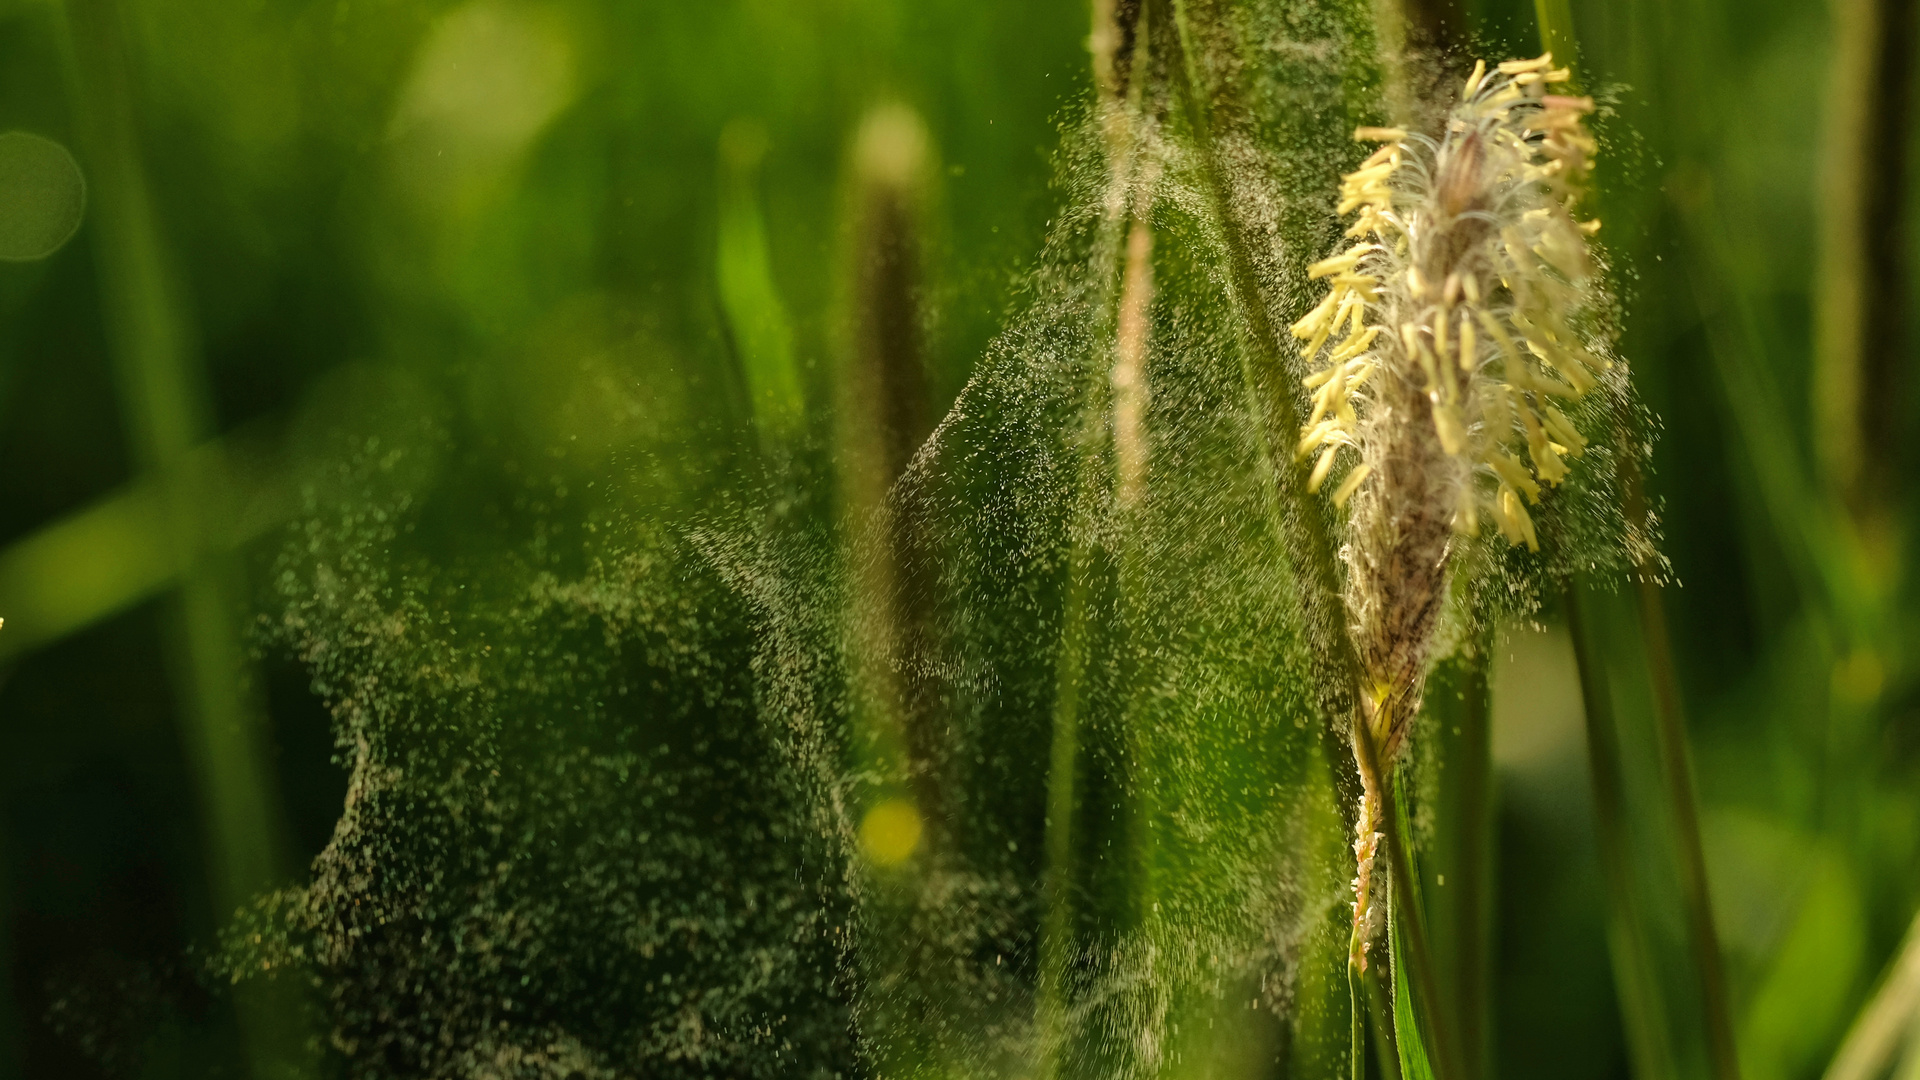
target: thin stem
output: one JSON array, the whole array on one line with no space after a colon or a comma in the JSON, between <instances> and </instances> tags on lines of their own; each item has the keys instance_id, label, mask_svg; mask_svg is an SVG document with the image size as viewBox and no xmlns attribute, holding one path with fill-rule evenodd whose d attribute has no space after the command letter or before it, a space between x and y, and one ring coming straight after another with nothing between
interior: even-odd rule
<instances>
[{"instance_id":1,"label":"thin stem","mask_svg":"<svg viewBox=\"0 0 1920 1080\"><path fill-rule=\"evenodd\" d=\"M213 897L221 919L272 882L281 865L273 804L257 744L261 717L243 688L246 661L236 628L232 568L213 557L206 536L218 522L222 477L195 453L206 437L211 411L190 329L173 287L133 128L130 81L119 14L112 0L91 0L60 9L87 163L91 166L104 314L109 327L123 414L138 464L157 490L158 538L182 569L178 584L176 671L187 741L199 772L210 835Z\"/></svg>"},{"instance_id":2,"label":"thin stem","mask_svg":"<svg viewBox=\"0 0 1920 1080\"><path fill-rule=\"evenodd\" d=\"M1569 0L1533 0L1541 44L1544 50L1553 53L1557 64L1571 68L1575 61L1576 43Z\"/></svg>"},{"instance_id":3,"label":"thin stem","mask_svg":"<svg viewBox=\"0 0 1920 1080\"><path fill-rule=\"evenodd\" d=\"M1092 521L1101 479L1101 449L1109 440L1106 421L1115 387L1110 368L1103 361L1122 313L1114 311L1118 297L1127 200L1123 197L1110 200L1095 243L1089 271L1099 283L1096 325L1091 337L1097 357L1088 368L1100 377L1090 381L1076 440L1079 458L1074 505L1068 524L1070 534L1064 610L1057 658L1045 825L1046 864L1038 1010L1042 1031L1042 1067L1044 1076L1058 1076L1066 1034L1067 998L1066 980L1073 936L1073 852L1081 714L1084 704L1089 642L1088 614L1094 558ZM1121 190L1131 185L1135 165L1129 139L1110 139L1112 183Z\"/></svg>"},{"instance_id":4,"label":"thin stem","mask_svg":"<svg viewBox=\"0 0 1920 1080\"><path fill-rule=\"evenodd\" d=\"M1661 591L1654 566L1642 565L1634 576L1641 624L1653 689L1663 775L1675 828L1690 949L1705 1011L1710 1065L1715 1080L1738 1080L1740 1072L1723 963L1711 903L1710 888L1700 830L1697 795L1684 710ZM1646 523L1648 515L1636 457L1623 455L1629 520Z\"/></svg>"},{"instance_id":5,"label":"thin stem","mask_svg":"<svg viewBox=\"0 0 1920 1080\"><path fill-rule=\"evenodd\" d=\"M1593 632L1580 597L1581 585L1571 580L1562 584L1562 601L1574 647L1581 687L1598 838L1609 907L1609 930L1619 995L1638 1075L1644 1080L1667 1080L1677 1075L1647 944L1638 919L1627 819L1624 774L1610 693L1594 647Z\"/></svg>"},{"instance_id":6,"label":"thin stem","mask_svg":"<svg viewBox=\"0 0 1920 1080\"><path fill-rule=\"evenodd\" d=\"M1637 545L1634 582L1647 663L1654 691L1656 722L1669 811L1674 822L1690 951L1705 1016L1710 1067L1715 1080L1738 1080L1740 1073L1723 962L1713 915L1684 710L1661 591L1662 570L1649 546ZM1596 812L1602 817L1603 857L1616 864L1612 886L1624 890L1627 872L1622 790L1610 708L1581 625L1572 589L1566 590L1587 707L1589 746L1595 772ZM1625 497L1628 526L1643 538L1651 536L1652 521L1635 441L1624 418L1616 416L1613 435ZM1535 0L1543 47L1563 50L1570 65L1575 44L1570 12L1563 0ZM1631 891L1614 897L1621 910L1631 910ZM1607 839L1609 816L1614 822L1612 840ZM1610 856L1605 851L1611 843L1619 846Z\"/></svg>"},{"instance_id":7,"label":"thin stem","mask_svg":"<svg viewBox=\"0 0 1920 1080\"><path fill-rule=\"evenodd\" d=\"M1829 478L1871 540L1882 540L1897 462L1904 362L1911 329L1904 305L1909 292L1908 215L1904 198L1911 157L1907 138L1917 70L1913 57L1917 6L1908 0L1834 0L1835 45L1822 183L1820 272L1817 276L1816 438Z\"/></svg>"},{"instance_id":8,"label":"thin stem","mask_svg":"<svg viewBox=\"0 0 1920 1080\"><path fill-rule=\"evenodd\" d=\"M1375 967L1362 977L1367 1003L1367 1018L1375 1051L1375 1058L1382 1080L1402 1080L1398 1052L1391 1019L1390 993L1379 977L1379 969Z\"/></svg>"},{"instance_id":9,"label":"thin stem","mask_svg":"<svg viewBox=\"0 0 1920 1080\"><path fill-rule=\"evenodd\" d=\"M1464 1076L1459 1067L1453 1027L1446 1012L1413 877L1411 851L1400 821L1392 778L1382 773L1377 751L1360 710L1354 710L1352 739L1362 776L1378 802L1393 894L1393 909L1404 937L1404 948L1418 1005L1425 1015L1426 1028L1432 1047L1437 1080L1451 1080Z\"/></svg>"},{"instance_id":10,"label":"thin stem","mask_svg":"<svg viewBox=\"0 0 1920 1080\"><path fill-rule=\"evenodd\" d=\"M1453 1013L1459 1019L1463 1065L1468 1076L1485 1075L1488 1056L1489 952L1492 924L1493 798L1488 671L1490 649L1484 632L1468 640L1430 675L1422 709L1431 717L1440 752L1435 846L1429 869L1438 872L1436 891L1427 894L1428 913L1436 925L1436 958L1456 1006Z\"/></svg>"}]
</instances>

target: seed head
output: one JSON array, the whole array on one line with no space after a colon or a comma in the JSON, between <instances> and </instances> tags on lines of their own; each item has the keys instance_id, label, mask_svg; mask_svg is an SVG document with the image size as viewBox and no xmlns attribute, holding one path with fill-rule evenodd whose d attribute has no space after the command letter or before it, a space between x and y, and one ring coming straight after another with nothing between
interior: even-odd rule
<instances>
[{"instance_id":1,"label":"seed head","mask_svg":"<svg viewBox=\"0 0 1920 1080\"><path fill-rule=\"evenodd\" d=\"M1509 543L1539 550L1530 506L1565 477L1586 441L1555 401L1577 399L1610 364L1584 343L1575 323L1591 291L1588 240L1600 223L1573 217L1596 147L1583 122L1593 100L1547 92L1570 77L1549 55L1487 67L1479 61L1437 138L1396 128L1360 128L1355 138L1383 144L1341 182L1339 213L1352 216L1347 248L1309 267L1309 278L1330 280L1327 296L1291 328L1308 365L1312 407L1299 444L1300 455L1318 454L1309 483L1317 491L1352 449L1354 461L1332 494L1336 505L1351 503L1348 607L1367 680L1362 696L1386 761L1392 759L1416 700L1455 535L1475 535L1488 517Z\"/></svg>"}]
</instances>

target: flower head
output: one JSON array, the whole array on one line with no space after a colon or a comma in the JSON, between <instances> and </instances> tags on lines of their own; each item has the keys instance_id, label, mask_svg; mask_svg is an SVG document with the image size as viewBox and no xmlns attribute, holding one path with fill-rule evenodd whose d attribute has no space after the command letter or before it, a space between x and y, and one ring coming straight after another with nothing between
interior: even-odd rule
<instances>
[{"instance_id":1,"label":"flower head","mask_svg":"<svg viewBox=\"0 0 1920 1080\"><path fill-rule=\"evenodd\" d=\"M1338 213L1351 216L1347 247L1309 267L1309 277L1330 283L1324 299L1291 327L1311 372L1305 379L1313 404L1298 447L1300 455L1318 455L1308 481L1316 491L1346 458L1352 462L1332 494L1337 504L1351 503L1348 608L1366 682L1361 695L1386 760L1392 759L1417 700L1454 536L1477 533L1488 518L1509 543L1539 549L1530 506L1567 475L1586 442L1560 406L1590 390L1610 364L1584 340L1578 325L1593 270L1587 240L1599 225L1573 216L1597 146L1583 123L1593 100L1550 92L1570 75L1547 56L1475 68L1437 137L1395 128L1360 128L1355 138L1382 145L1341 183Z\"/></svg>"},{"instance_id":2,"label":"flower head","mask_svg":"<svg viewBox=\"0 0 1920 1080\"><path fill-rule=\"evenodd\" d=\"M1599 222L1576 222L1571 210L1590 171L1595 144L1582 122L1593 101L1546 92L1569 75L1547 56L1504 63L1491 72L1479 62L1438 139L1395 128L1360 128L1355 137L1384 144L1342 181L1339 213L1355 215L1345 236L1358 242L1310 267L1309 277L1331 279L1326 298L1291 328L1314 372L1305 379L1314 403L1298 449L1319 455L1311 476L1316 490L1350 447L1360 459L1333 494L1342 505L1380 470L1379 453L1402 439L1381 427L1424 423L1451 464L1453 527L1473 534L1485 512L1511 543L1539 547L1527 505L1539 503L1540 483L1559 484L1586 442L1554 401L1580 397L1610 364L1585 346L1566 318L1579 307L1590 269L1586 240ZM1413 383L1425 407L1396 409L1390 382Z\"/></svg>"}]
</instances>

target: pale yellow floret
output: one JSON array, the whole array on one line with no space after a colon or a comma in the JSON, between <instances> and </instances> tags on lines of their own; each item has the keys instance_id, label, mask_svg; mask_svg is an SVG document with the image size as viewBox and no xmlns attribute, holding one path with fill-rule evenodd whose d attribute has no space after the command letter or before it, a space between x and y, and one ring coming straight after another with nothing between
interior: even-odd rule
<instances>
[{"instance_id":1,"label":"pale yellow floret","mask_svg":"<svg viewBox=\"0 0 1920 1080\"><path fill-rule=\"evenodd\" d=\"M1353 269L1374 245L1362 244L1353 247L1346 252L1319 261L1308 266L1308 278L1311 280L1329 276Z\"/></svg>"},{"instance_id":2,"label":"pale yellow floret","mask_svg":"<svg viewBox=\"0 0 1920 1080\"><path fill-rule=\"evenodd\" d=\"M1482 59L1477 59L1472 73L1465 84L1462 95L1462 101L1470 100L1480 88L1486 76L1486 62Z\"/></svg>"},{"instance_id":3,"label":"pale yellow floret","mask_svg":"<svg viewBox=\"0 0 1920 1080\"><path fill-rule=\"evenodd\" d=\"M1445 122L1442 155L1464 138L1481 137L1482 180L1494 198L1486 204L1507 221L1471 259L1449 263L1445 280L1427 278L1416 252L1424 229L1449 227L1463 196L1420 187L1435 184L1436 163L1430 159L1411 185L1398 179L1407 154L1434 154L1428 143L1410 144L1404 128L1361 127L1354 138L1380 143L1358 167L1340 177L1338 213L1352 217L1344 235L1357 243L1308 267L1309 280L1329 279L1327 295L1290 328L1316 370L1301 381L1313 400L1297 453L1318 455L1309 476L1309 489L1319 492L1338 462L1340 450L1369 436L1360 418L1371 399L1361 391L1383 364L1398 379L1422 381L1439 450L1474 467L1467 474L1481 478L1453 489L1453 528L1477 534L1481 509L1490 508L1503 537L1538 551L1538 537L1526 504L1539 501L1541 484L1560 484L1588 442L1549 397L1577 398L1594 389L1610 362L1588 351L1562 317L1584 304L1582 284L1592 272L1585 239L1598 231L1599 221L1577 221L1570 212L1598 148L1581 119L1594 109L1592 99L1558 95L1547 89L1572 79L1546 55L1494 66L1478 61L1462 88L1462 103ZM1350 469L1331 497L1343 507L1373 473L1364 461ZM1507 216L1500 190L1521 192L1520 215ZM1490 297L1483 276L1506 292ZM1391 326L1380 323L1389 310L1400 313ZM1383 331L1393 348L1378 350Z\"/></svg>"},{"instance_id":4,"label":"pale yellow floret","mask_svg":"<svg viewBox=\"0 0 1920 1080\"><path fill-rule=\"evenodd\" d=\"M1496 505L1502 533L1513 544L1526 543L1531 551L1538 551L1539 547L1536 533L1530 517L1511 488L1502 487Z\"/></svg>"},{"instance_id":5,"label":"pale yellow floret","mask_svg":"<svg viewBox=\"0 0 1920 1080\"><path fill-rule=\"evenodd\" d=\"M1496 452L1488 456L1487 462L1505 486L1525 493L1527 500L1538 504L1540 490L1523 463L1513 455L1502 452Z\"/></svg>"},{"instance_id":6,"label":"pale yellow floret","mask_svg":"<svg viewBox=\"0 0 1920 1080\"><path fill-rule=\"evenodd\" d=\"M1534 59L1505 61L1497 65L1496 70L1501 74L1510 76L1550 69L1552 61L1552 53L1549 51Z\"/></svg>"},{"instance_id":7,"label":"pale yellow floret","mask_svg":"<svg viewBox=\"0 0 1920 1080\"><path fill-rule=\"evenodd\" d=\"M1340 290L1330 292L1318 305L1290 327L1292 335L1303 340L1310 339L1316 334L1321 324L1333 314L1336 305L1341 298Z\"/></svg>"},{"instance_id":8,"label":"pale yellow floret","mask_svg":"<svg viewBox=\"0 0 1920 1080\"><path fill-rule=\"evenodd\" d=\"M1300 442L1298 454L1304 456L1327 441L1328 437L1338 432L1339 424L1337 420L1330 419L1321 421L1308 430Z\"/></svg>"},{"instance_id":9,"label":"pale yellow floret","mask_svg":"<svg viewBox=\"0 0 1920 1080\"><path fill-rule=\"evenodd\" d=\"M1332 494L1332 500L1336 506L1343 506L1371 473L1373 466L1363 463L1354 467Z\"/></svg>"},{"instance_id":10,"label":"pale yellow floret","mask_svg":"<svg viewBox=\"0 0 1920 1080\"><path fill-rule=\"evenodd\" d=\"M1335 283L1350 290L1361 299L1370 304L1379 301L1379 295L1375 287L1379 284L1379 278L1375 276L1348 273L1334 279Z\"/></svg>"},{"instance_id":11,"label":"pale yellow floret","mask_svg":"<svg viewBox=\"0 0 1920 1080\"><path fill-rule=\"evenodd\" d=\"M1309 492L1317 492L1331 470L1340 447L1336 445L1325 448L1318 460L1309 479L1308 488Z\"/></svg>"},{"instance_id":12,"label":"pale yellow floret","mask_svg":"<svg viewBox=\"0 0 1920 1080\"><path fill-rule=\"evenodd\" d=\"M1584 451L1587 441L1567 417L1556 407L1549 405L1544 412L1543 421L1549 432L1559 444L1564 444L1564 452L1570 456L1578 456Z\"/></svg>"},{"instance_id":13,"label":"pale yellow floret","mask_svg":"<svg viewBox=\"0 0 1920 1080\"><path fill-rule=\"evenodd\" d=\"M1329 358L1329 362L1337 364L1357 356L1368 349L1381 331L1381 327L1375 326L1359 330L1350 335ZM1358 322L1356 317L1356 327Z\"/></svg>"},{"instance_id":14,"label":"pale yellow floret","mask_svg":"<svg viewBox=\"0 0 1920 1080\"><path fill-rule=\"evenodd\" d=\"M1464 424L1454 406L1447 402L1433 401L1432 409L1436 430L1443 448L1448 455L1458 455L1466 449L1467 435Z\"/></svg>"}]
</instances>

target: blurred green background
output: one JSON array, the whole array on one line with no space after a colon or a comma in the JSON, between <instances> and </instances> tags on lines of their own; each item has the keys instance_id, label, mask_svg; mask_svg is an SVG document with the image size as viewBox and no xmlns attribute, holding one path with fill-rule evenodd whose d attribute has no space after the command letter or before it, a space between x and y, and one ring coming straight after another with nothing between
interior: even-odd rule
<instances>
[{"instance_id":1,"label":"blurred green background","mask_svg":"<svg viewBox=\"0 0 1920 1080\"><path fill-rule=\"evenodd\" d=\"M492 532L538 533L543 508L517 485L626 484L628 504L684 507L759 483L753 425L767 393L796 405L791 423L822 436L831 428L850 148L863 115L901 103L923 118L931 150L922 295L929 396L943 412L1016 304L1061 201L1055 153L1091 98L1088 7L1070 0L720 0L708 3L347 0L6 0L0 3L0 130L33 132L70 148L88 185L85 221L56 253L0 265L0 998L0 1076L239 1075L234 1019L194 966L231 910L264 885L294 883L334 830L348 781L308 668L259 626L290 521L326 502L331 433L442 417L464 457L429 541L454 558ZM1623 303L1621 350L1657 423L1651 478L1677 587L1665 590L1705 813L1709 863L1748 1076L1817 1076L1904 933L1920 895L1920 723L1905 585L1915 338L1895 337L1870 395L1892 418L1864 497L1836 476L1817 402L1823 224L1835 211L1836 29L1851 6L1799 0L1573 0L1582 77L1601 102L1603 236ZM1612 969L1571 646L1553 614L1504 632L1495 662L1495 756L1501 779L1494 1028L1502 1076L1625 1077L1632 1068ZM1867 124L1881 180L1867 189L1910 260L1912 110L1880 97ZM1478 0L1467 15L1489 58L1538 52L1532 5ZM1622 733L1630 795L1657 802L1652 734ZM1680 941L1674 887L1651 870L1648 922ZM797 387L766 389L767 365L798 372Z\"/></svg>"}]
</instances>

